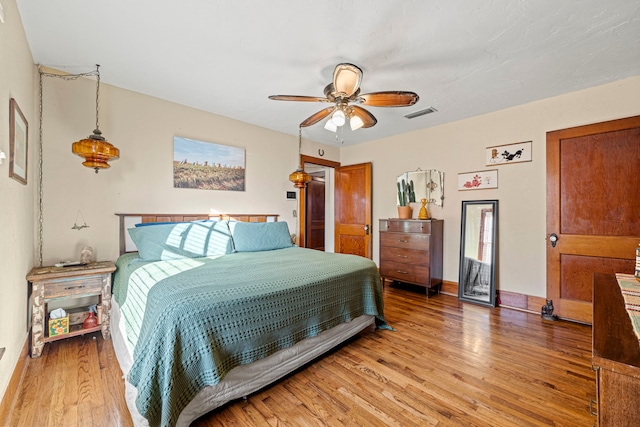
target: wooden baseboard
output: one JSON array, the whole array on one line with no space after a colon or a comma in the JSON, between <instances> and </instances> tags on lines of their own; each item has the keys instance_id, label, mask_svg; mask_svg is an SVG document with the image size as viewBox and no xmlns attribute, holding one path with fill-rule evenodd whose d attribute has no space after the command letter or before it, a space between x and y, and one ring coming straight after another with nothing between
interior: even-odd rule
<instances>
[{"instance_id":1,"label":"wooden baseboard","mask_svg":"<svg viewBox=\"0 0 640 427\"><path fill-rule=\"evenodd\" d=\"M440 291L441 293L453 296L458 296L458 286L457 282L452 282L443 280L442 283Z\"/></svg>"},{"instance_id":2,"label":"wooden baseboard","mask_svg":"<svg viewBox=\"0 0 640 427\"><path fill-rule=\"evenodd\" d=\"M24 374L28 360L29 354L29 335L27 335L24 345L19 355L17 363L1 402L0 403L0 425L6 425L7 420L15 398L18 394L19 390Z\"/></svg>"},{"instance_id":3,"label":"wooden baseboard","mask_svg":"<svg viewBox=\"0 0 640 427\"><path fill-rule=\"evenodd\" d=\"M498 290L498 296L499 306L528 312L540 314L542 306L546 304L546 298L533 296L506 291Z\"/></svg>"},{"instance_id":4,"label":"wooden baseboard","mask_svg":"<svg viewBox=\"0 0 640 427\"><path fill-rule=\"evenodd\" d=\"M541 313L541 307L546 304L546 298L533 296L508 291L498 290L498 306L500 307L507 308L534 313ZM457 282L447 281L443 280L441 288L441 293L458 297L458 286Z\"/></svg>"}]
</instances>

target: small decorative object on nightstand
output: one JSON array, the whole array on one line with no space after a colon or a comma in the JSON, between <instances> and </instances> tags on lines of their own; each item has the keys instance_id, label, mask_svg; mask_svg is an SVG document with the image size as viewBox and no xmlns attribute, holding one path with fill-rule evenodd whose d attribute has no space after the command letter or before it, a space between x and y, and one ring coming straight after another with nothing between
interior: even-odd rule
<instances>
[{"instance_id":1,"label":"small decorative object on nightstand","mask_svg":"<svg viewBox=\"0 0 640 427\"><path fill-rule=\"evenodd\" d=\"M83 324L83 328L86 329L94 328L99 325L98 324L98 320L96 316L94 315L93 311L89 311L87 318L84 320Z\"/></svg>"},{"instance_id":2,"label":"small decorative object on nightstand","mask_svg":"<svg viewBox=\"0 0 640 427\"><path fill-rule=\"evenodd\" d=\"M92 262L93 254L93 250L91 246L86 246L82 248L80 256L80 262L83 264L87 264Z\"/></svg>"},{"instance_id":3,"label":"small decorative object on nightstand","mask_svg":"<svg viewBox=\"0 0 640 427\"><path fill-rule=\"evenodd\" d=\"M85 334L101 330L104 339L110 339L110 320L109 315L111 303L111 276L116 268L112 261L91 263L87 265L76 265L68 267L34 267L26 277L30 286L29 290L32 301L31 356L35 358L41 355L45 343L61 339ZM47 313L47 304L53 301L60 301L80 298L99 295L100 301L98 306L101 310L101 323L85 329L80 325L76 328L71 324L68 333L61 335L46 335L49 328L45 328Z\"/></svg>"}]
</instances>

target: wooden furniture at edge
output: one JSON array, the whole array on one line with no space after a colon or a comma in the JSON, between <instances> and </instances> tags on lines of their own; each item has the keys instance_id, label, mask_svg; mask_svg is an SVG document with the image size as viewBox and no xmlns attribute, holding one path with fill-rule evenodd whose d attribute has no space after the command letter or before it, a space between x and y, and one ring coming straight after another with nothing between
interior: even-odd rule
<instances>
[{"instance_id":1,"label":"wooden furniture at edge","mask_svg":"<svg viewBox=\"0 0 640 427\"><path fill-rule=\"evenodd\" d=\"M593 317L592 336L593 344L592 365L597 374L597 406L598 426L603 427L624 427L638 426L640 422L640 344L633 330L631 319L626 311L623 297L615 275L595 272L593 286Z\"/></svg>"},{"instance_id":2,"label":"wooden furniture at edge","mask_svg":"<svg viewBox=\"0 0 640 427\"><path fill-rule=\"evenodd\" d=\"M442 282L443 260L443 220L426 220L389 218L380 220L380 273L383 279L383 285L386 280L394 280L426 287L428 295L429 289L434 288L439 291Z\"/></svg>"},{"instance_id":3,"label":"wooden furniture at edge","mask_svg":"<svg viewBox=\"0 0 640 427\"><path fill-rule=\"evenodd\" d=\"M110 261L96 262L81 266L65 267L34 267L26 277L30 287L29 291L32 298L31 356L35 358L41 356L45 343L93 332L100 331L105 340L110 339L111 277L116 268L114 263ZM95 327L83 329L81 325L70 327L69 333L53 336L48 336L47 317L47 304L52 301L57 301L81 298L99 295L102 309L101 324Z\"/></svg>"}]
</instances>

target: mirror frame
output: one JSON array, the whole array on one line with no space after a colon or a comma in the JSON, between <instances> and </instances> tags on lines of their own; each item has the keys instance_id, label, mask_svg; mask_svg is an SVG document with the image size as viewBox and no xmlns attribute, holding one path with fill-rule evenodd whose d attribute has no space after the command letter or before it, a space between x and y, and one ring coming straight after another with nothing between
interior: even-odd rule
<instances>
[{"instance_id":1,"label":"mirror frame","mask_svg":"<svg viewBox=\"0 0 640 427\"><path fill-rule=\"evenodd\" d=\"M458 292L458 296L459 300L465 301L492 307L496 307L496 277L497 265L496 265L498 242L498 200L476 200L472 201L462 201L461 226L460 249L459 269ZM466 293L463 280L465 269L465 257L467 238L467 215L469 208L477 205L484 205L492 207L492 229L491 233L492 249L490 257L489 288L489 296L480 298Z\"/></svg>"}]
</instances>

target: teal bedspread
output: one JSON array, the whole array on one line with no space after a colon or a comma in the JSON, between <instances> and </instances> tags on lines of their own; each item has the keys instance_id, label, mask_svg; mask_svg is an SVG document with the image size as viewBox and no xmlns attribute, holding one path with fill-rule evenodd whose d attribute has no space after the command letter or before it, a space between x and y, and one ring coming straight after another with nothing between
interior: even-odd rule
<instances>
[{"instance_id":1,"label":"teal bedspread","mask_svg":"<svg viewBox=\"0 0 640 427\"><path fill-rule=\"evenodd\" d=\"M199 391L206 386L217 384L234 367L261 359L279 350L364 314L375 315L378 326L384 325L381 283L377 267L371 260L356 256L328 253L294 247L272 251L236 253L215 257L149 262L136 262L135 255L130 254L119 257L113 295L121 307L134 360L128 379L138 390L136 404L139 411L153 426L173 426L180 413Z\"/></svg>"}]
</instances>

